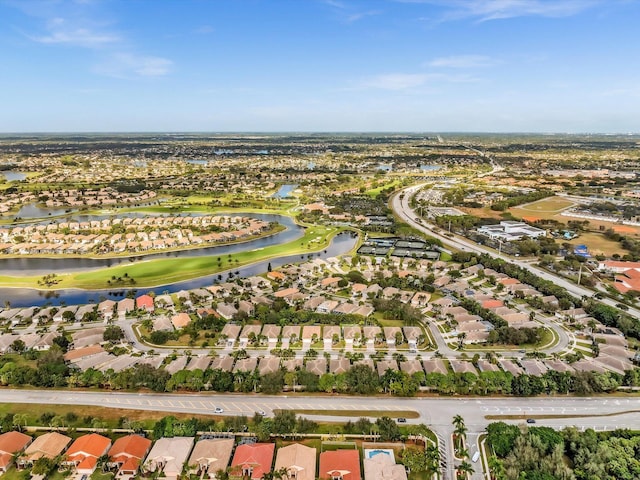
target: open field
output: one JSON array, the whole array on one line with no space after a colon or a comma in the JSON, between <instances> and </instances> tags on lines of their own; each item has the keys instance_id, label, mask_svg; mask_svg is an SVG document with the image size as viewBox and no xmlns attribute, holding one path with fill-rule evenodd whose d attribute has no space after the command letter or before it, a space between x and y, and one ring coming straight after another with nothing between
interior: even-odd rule
<instances>
[{"instance_id":1,"label":"open field","mask_svg":"<svg viewBox=\"0 0 640 480\"><path fill-rule=\"evenodd\" d=\"M610 257L613 253L623 254L628 250L623 249L620 243L606 238L604 235L593 232L586 232L588 233L583 233L578 237L569 241L570 245L578 245L583 244L588 246L591 255L603 254Z\"/></svg>"},{"instance_id":2,"label":"open field","mask_svg":"<svg viewBox=\"0 0 640 480\"><path fill-rule=\"evenodd\" d=\"M559 197L550 197L524 205L511 208L507 210L515 217L530 222L534 222L540 220L555 220L566 224L570 221L582 221L585 220L577 217L563 216L561 212L575 204L567 199ZM625 235L640 236L640 227L625 225L599 220L588 220L589 230L597 231L601 228L606 229L612 229L616 232ZM474 209L484 211L491 209ZM464 209L465 211L471 209Z\"/></svg>"},{"instance_id":3,"label":"open field","mask_svg":"<svg viewBox=\"0 0 640 480\"><path fill-rule=\"evenodd\" d=\"M515 210L520 210L530 212L541 212L545 213L552 212L559 212L576 204L572 200L556 196L546 198L527 204L512 208Z\"/></svg>"},{"instance_id":4,"label":"open field","mask_svg":"<svg viewBox=\"0 0 640 480\"><path fill-rule=\"evenodd\" d=\"M397 179L399 180L393 180L392 182L386 183L378 187L371 189L367 190L366 193L369 196L373 198L377 197L380 193L381 191L389 188L393 188L398 187L402 184L401 180Z\"/></svg>"},{"instance_id":5,"label":"open field","mask_svg":"<svg viewBox=\"0 0 640 480\"><path fill-rule=\"evenodd\" d=\"M125 278L135 280L125 286L150 287L167 284L208 275L275 257L298 254L307 254L326 248L332 239L341 229L322 226L314 226L306 229L305 234L301 238L285 244L275 245L258 250L246 251L219 257L215 256L184 258L171 258L137 262L138 263L84 272L57 275L58 282L52 287L56 289L68 288L101 289L114 287L109 282L114 278ZM0 276L0 285L9 287L42 288L38 283L40 276L20 277Z\"/></svg>"}]
</instances>

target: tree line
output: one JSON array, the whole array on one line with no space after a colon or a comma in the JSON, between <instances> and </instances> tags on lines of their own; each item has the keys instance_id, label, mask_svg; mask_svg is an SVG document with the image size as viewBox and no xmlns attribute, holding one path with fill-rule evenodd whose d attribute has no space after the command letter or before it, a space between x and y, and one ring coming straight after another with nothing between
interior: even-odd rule
<instances>
[{"instance_id":1,"label":"tree line","mask_svg":"<svg viewBox=\"0 0 640 480\"><path fill-rule=\"evenodd\" d=\"M553 480L557 479L574 480L635 480L640 478L640 432L632 432L628 430L617 430L610 432L595 432L592 428L580 433L575 427L570 427L558 432L548 427L532 427L523 429L516 425L509 425L503 422L490 424L487 428L487 438L493 452L489 462L492 478L496 480Z\"/></svg>"}]
</instances>

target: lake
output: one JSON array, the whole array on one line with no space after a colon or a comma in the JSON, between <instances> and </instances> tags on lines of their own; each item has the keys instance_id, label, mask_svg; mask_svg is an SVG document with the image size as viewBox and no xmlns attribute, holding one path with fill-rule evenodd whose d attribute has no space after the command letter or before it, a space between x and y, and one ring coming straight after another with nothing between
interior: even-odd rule
<instances>
[{"instance_id":1,"label":"lake","mask_svg":"<svg viewBox=\"0 0 640 480\"><path fill-rule=\"evenodd\" d=\"M299 186L296 184L286 184L281 186L277 192L272 195L273 198L286 198L290 196L291 192L292 192Z\"/></svg>"},{"instance_id":2,"label":"lake","mask_svg":"<svg viewBox=\"0 0 640 480\"><path fill-rule=\"evenodd\" d=\"M26 179L26 174L20 172L10 171L4 171L2 172L1 172L5 177L7 181L21 181Z\"/></svg>"}]
</instances>

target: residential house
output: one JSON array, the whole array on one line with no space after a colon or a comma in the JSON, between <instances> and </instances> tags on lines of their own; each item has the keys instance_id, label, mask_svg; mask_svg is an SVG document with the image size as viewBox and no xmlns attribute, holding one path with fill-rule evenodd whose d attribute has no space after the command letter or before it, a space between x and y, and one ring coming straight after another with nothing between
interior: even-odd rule
<instances>
[{"instance_id":1,"label":"residential house","mask_svg":"<svg viewBox=\"0 0 640 480\"><path fill-rule=\"evenodd\" d=\"M375 450L365 449L365 457L363 461L364 471L364 480L407 480L407 473L404 465L396 464L393 450L387 449L377 449Z\"/></svg>"},{"instance_id":2,"label":"residential house","mask_svg":"<svg viewBox=\"0 0 640 480\"><path fill-rule=\"evenodd\" d=\"M424 373L423 368L419 360L413 359L414 360L400 361L400 370L405 373L409 375L413 375L415 373Z\"/></svg>"},{"instance_id":3,"label":"residential house","mask_svg":"<svg viewBox=\"0 0 640 480\"><path fill-rule=\"evenodd\" d=\"M424 338L424 334L421 328L416 326L403 326L402 330L407 340L409 348L411 352L416 352L418 346Z\"/></svg>"},{"instance_id":4,"label":"residential house","mask_svg":"<svg viewBox=\"0 0 640 480\"><path fill-rule=\"evenodd\" d=\"M175 480L181 475L184 465L191 451L194 441L194 437L173 437L171 438L162 438L156 441L153 447L147 456L145 462L145 470L152 472L162 472L162 477L165 478Z\"/></svg>"},{"instance_id":5,"label":"residential house","mask_svg":"<svg viewBox=\"0 0 640 480\"><path fill-rule=\"evenodd\" d=\"M121 318L125 317L129 313L135 311L135 301L130 298L126 298L119 301L117 305L117 313Z\"/></svg>"},{"instance_id":6,"label":"residential house","mask_svg":"<svg viewBox=\"0 0 640 480\"><path fill-rule=\"evenodd\" d=\"M242 330L239 337L240 344L240 348L245 348L249 344L250 340L255 339L260 335L261 325L245 325Z\"/></svg>"},{"instance_id":7,"label":"residential house","mask_svg":"<svg viewBox=\"0 0 640 480\"><path fill-rule=\"evenodd\" d=\"M248 444L240 445L236 448L231 465L231 470L234 475L251 478L255 480L260 479L267 473L271 471L275 449L275 444L271 443L256 443L254 444Z\"/></svg>"},{"instance_id":8,"label":"residential house","mask_svg":"<svg viewBox=\"0 0 640 480\"><path fill-rule=\"evenodd\" d=\"M232 303L219 303L216 307L216 311L218 315L226 320L230 320L234 318L238 311Z\"/></svg>"},{"instance_id":9,"label":"residential house","mask_svg":"<svg viewBox=\"0 0 640 480\"><path fill-rule=\"evenodd\" d=\"M19 458L18 463L21 467L31 466L36 460L43 457L53 459L60 455L65 449L71 441L71 437L55 432L49 432L35 439L24 451L23 455Z\"/></svg>"},{"instance_id":10,"label":"residential house","mask_svg":"<svg viewBox=\"0 0 640 480\"><path fill-rule=\"evenodd\" d=\"M383 340L382 328L378 326L363 326L363 335L366 340L367 347L373 348L376 343L381 343Z\"/></svg>"},{"instance_id":11,"label":"residential house","mask_svg":"<svg viewBox=\"0 0 640 480\"><path fill-rule=\"evenodd\" d=\"M359 452L357 449L351 450L338 449L334 451L326 451L320 454L320 459L319 476L320 480L361 480L361 474Z\"/></svg>"},{"instance_id":12,"label":"residential house","mask_svg":"<svg viewBox=\"0 0 640 480\"><path fill-rule=\"evenodd\" d=\"M445 375L449 372L443 360L439 358L433 358L431 359L427 359L423 361L423 366L426 373L439 373Z\"/></svg>"},{"instance_id":13,"label":"residential house","mask_svg":"<svg viewBox=\"0 0 640 480\"><path fill-rule=\"evenodd\" d=\"M17 454L23 451L32 441L32 437L28 435L15 431L10 431L0 435L0 474L5 473L15 460Z\"/></svg>"},{"instance_id":14,"label":"residential house","mask_svg":"<svg viewBox=\"0 0 640 480\"><path fill-rule=\"evenodd\" d=\"M394 347L398 344L403 343L404 339L401 328L399 327L383 327L383 329L387 344L390 347Z\"/></svg>"},{"instance_id":15,"label":"residential house","mask_svg":"<svg viewBox=\"0 0 640 480\"><path fill-rule=\"evenodd\" d=\"M383 377L387 370L391 370L396 371L398 370L398 364L396 360L378 360L376 366L379 377Z\"/></svg>"},{"instance_id":16,"label":"residential house","mask_svg":"<svg viewBox=\"0 0 640 480\"><path fill-rule=\"evenodd\" d=\"M234 358L228 355L223 355L214 358L210 366L211 369L214 370L218 369L223 371L230 372L232 371Z\"/></svg>"},{"instance_id":17,"label":"residential house","mask_svg":"<svg viewBox=\"0 0 640 480\"><path fill-rule=\"evenodd\" d=\"M276 472L285 471L287 479L294 480L315 480L316 470L316 449L295 443L278 449L274 469Z\"/></svg>"},{"instance_id":18,"label":"residential house","mask_svg":"<svg viewBox=\"0 0 640 480\"><path fill-rule=\"evenodd\" d=\"M257 366L258 359L255 357L247 357L249 358L241 359L237 360L233 370L234 373L241 372L251 372L255 370Z\"/></svg>"},{"instance_id":19,"label":"residential house","mask_svg":"<svg viewBox=\"0 0 640 480\"><path fill-rule=\"evenodd\" d=\"M357 347L362 341L362 332L360 326L345 326L343 329L343 337L345 341L347 349L348 348L354 347L354 343Z\"/></svg>"},{"instance_id":20,"label":"residential house","mask_svg":"<svg viewBox=\"0 0 640 480\"><path fill-rule=\"evenodd\" d=\"M177 331L189 325L192 321L190 315L184 312L181 312L171 317L171 322L173 326Z\"/></svg>"},{"instance_id":21,"label":"residential house","mask_svg":"<svg viewBox=\"0 0 640 480\"><path fill-rule=\"evenodd\" d=\"M278 342L280 336L281 328L279 325L268 324L263 327L262 334L265 338L266 337L269 344L274 344Z\"/></svg>"},{"instance_id":22,"label":"residential house","mask_svg":"<svg viewBox=\"0 0 640 480\"><path fill-rule=\"evenodd\" d=\"M233 347L240 333L242 327L240 325L230 324L225 324L220 334L220 338L221 342L226 344L226 346L230 348Z\"/></svg>"},{"instance_id":23,"label":"residential house","mask_svg":"<svg viewBox=\"0 0 640 480\"><path fill-rule=\"evenodd\" d=\"M321 337L321 326L317 325L308 325L303 327L302 332L303 349L308 349L312 343L319 341Z\"/></svg>"},{"instance_id":24,"label":"residential house","mask_svg":"<svg viewBox=\"0 0 640 480\"><path fill-rule=\"evenodd\" d=\"M235 442L233 438L221 438L219 439L201 439L195 445L188 461L189 473L200 478L204 478L215 479L218 471L227 469Z\"/></svg>"},{"instance_id":25,"label":"residential house","mask_svg":"<svg viewBox=\"0 0 640 480\"><path fill-rule=\"evenodd\" d=\"M278 371L280 367L280 357L272 356L266 356L259 359L258 369L261 376Z\"/></svg>"},{"instance_id":26,"label":"residential house","mask_svg":"<svg viewBox=\"0 0 640 480\"><path fill-rule=\"evenodd\" d=\"M344 373L351 369L351 365L349 359L345 357L339 357L335 359L331 359L329 365L329 370L331 374L336 374Z\"/></svg>"},{"instance_id":27,"label":"residential house","mask_svg":"<svg viewBox=\"0 0 640 480\"><path fill-rule=\"evenodd\" d=\"M311 359L307 360L306 365L306 370L310 373L320 376L324 375L327 371L327 362L326 358L322 357L322 358Z\"/></svg>"},{"instance_id":28,"label":"residential house","mask_svg":"<svg viewBox=\"0 0 640 480\"><path fill-rule=\"evenodd\" d=\"M145 294L140 296L136 298L136 309L144 310L148 313L152 313L154 310L154 302L153 298L149 295Z\"/></svg>"},{"instance_id":29,"label":"residential house","mask_svg":"<svg viewBox=\"0 0 640 480\"><path fill-rule=\"evenodd\" d=\"M282 328L282 332L281 336L282 340L282 348L288 348L291 343L295 343L300 340L301 326L299 325L287 325Z\"/></svg>"},{"instance_id":30,"label":"residential house","mask_svg":"<svg viewBox=\"0 0 640 480\"><path fill-rule=\"evenodd\" d=\"M143 458L145 457L151 446L152 442L148 439L136 434L131 434L116 440L113 444L108 453L109 460L107 467L111 469L116 469L116 478L129 478L136 475Z\"/></svg>"},{"instance_id":31,"label":"residential house","mask_svg":"<svg viewBox=\"0 0 640 480\"><path fill-rule=\"evenodd\" d=\"M105 320L109 320L113 317L115 308L116 306L116 302L112 300L108 299L103 301L98 304L98 312Z\"/></svg>"},{"instance_id":32,"label":"residential house","mask_svg":"<svg viewBox=\"0 0 640 480\"><path fill-rule=\"evenodd\" d=\"M325 325L323 328L323 341L325 349L331 349L333 344L338 343L340 339L340 327L336 325Z\"/></svg>"},{"instance_id":33,"label":"residential house","mask_svg":"<svg viewBox=\"0 0 640 480\"><path fill-rule=\"evenodd\" d=\"M62 464L72 467L78 474L85 475L92 475L96 468L98 460L101 456L105 455L111 446L111 439L95 433L90 434L84 435L77 438L70 446L65 455L65 460Z\"/></svg>"}]
</instances>

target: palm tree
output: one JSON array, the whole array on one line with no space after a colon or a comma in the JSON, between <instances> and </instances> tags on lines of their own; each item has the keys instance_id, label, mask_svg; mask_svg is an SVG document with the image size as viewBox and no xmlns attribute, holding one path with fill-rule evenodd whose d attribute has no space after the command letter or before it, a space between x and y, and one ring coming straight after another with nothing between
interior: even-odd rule
<instances>
[{"instance_id":1,"label":"palm tree","mask_svg":"<svg viewBox=\"0 0 640 480\"><path fill-rule=\"evenodd\" d=\"M26 427L27 421L27 414L23 413L22 414L18 413L19 414L14 414L12 420L13 425L18 431L22 431L23 427Z\"/></svg>"},{"instance_id":2,"label":"palm tree","mask_svg":"<svg viewBox=\"0 0 640 480\"><path fill-rule=\"evenodd\" d=\"M456 440L455 448L459 451L463 450L464 446L464 440L466 436L466 432L467 430L462 416L458 414L459 415L455 415L452 422L455 428L454 431L454 436Z\"/></svg>"},{"instance_id":3,"label":"palm tree","mask_svg":"<svg viewBox=\"0 0 640 480\"><path fill-rule=\"evenodd\" d=\"M456 467L457 475L459 478L462 477L467 477L468 479L469 474L475 473L474 472L474 470L472 466L469 462L465 461L464 460L461 464Z\"/></svg>"},{"instance_id":4,"label":"palm tree","mask_svg":"<svg viewBox=\"0 0 640 480\"><path fill-rule=\"evenodd\" d=\"M506 480L506 473L505 468L502 462L493 454L488 460L488 466L492 480Z\"/></svg>"},{"instance_id":5,"label":"palm tree","mask_svg":"<svg viewBox=\"0 0 640 480\"><path fill-rule=\"evenodd\" d=\"M460 415L458 414L453 417L452 423L456 428L463 427L465 426L464 422L464 418Z\"/></svg>"},{"instance_id":6,"label":"palm tree","mask_svg":"<svg viewBox=\"0 0 640 480\"><path fill-rule=\"evenodd\" d=\"M429 470L434 473L438 471L438 468L440 456L437 447L429 445L425 451L426 465Z\"/></svg>"}]
</instances>

